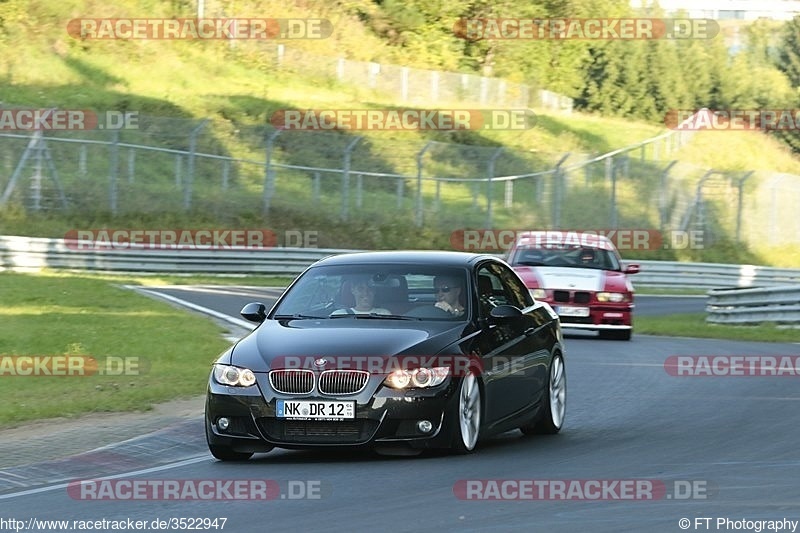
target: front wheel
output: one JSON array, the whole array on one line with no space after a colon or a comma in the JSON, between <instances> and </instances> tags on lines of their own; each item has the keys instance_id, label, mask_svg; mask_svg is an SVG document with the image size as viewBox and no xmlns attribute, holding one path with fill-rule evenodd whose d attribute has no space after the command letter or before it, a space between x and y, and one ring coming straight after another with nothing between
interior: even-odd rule
<instances>
[{"instance_id":1,"label":"front wheel","mask_svg":"<svg viewBox=\"0 0 800 533\"><path fill-rule=\"evenodd\" d=\"M475 448L479 439L481 419L481 395L479 382L473 370L469 371L461 381L458 393L458 401L456 402L457 414L453 419L457 424L457 429L452 446L452 450L457 453L471 453Z\"/></svg>"},{"instance_id":2,"label":"front wheel","mask_svg":"<svg viewBox=\"0 0 800 533\"><path fill-rule=\"evenodd\" d=\"M527 435L536 434L554 434L558 433L563 425L566 411L567 382L564 362L561 354L556 352L551 363L548 381L548 396L544 412L541 418L528 426L524 426L520 428L523 433Z\"/></svg>"},{"instance_id":3,"label":"front wheel","mask_svg":"<svg viewBox=\"0 0 800 533\"><path fill-rule=\"evenodd\" d=\"M254 454L251 452L239 452L235 451L229 447L209 444L207 445L212 455L217 459L221 461L246 461Z\"/></svg>"},{"instance_id":4,"label":"front wheel","mask_svg":"<svg viewBox=\"0 0 800 533\"><path fill-rule=\"evenodd\" d=\"M212 444L210 439L208 426L206 426L206 437L207 445L212 456L221 461L245 461L252 457L253 452L238 452L227 446L215 444ZM205 424L210 424L207 420Z\"/></svg>"}]
</instances>

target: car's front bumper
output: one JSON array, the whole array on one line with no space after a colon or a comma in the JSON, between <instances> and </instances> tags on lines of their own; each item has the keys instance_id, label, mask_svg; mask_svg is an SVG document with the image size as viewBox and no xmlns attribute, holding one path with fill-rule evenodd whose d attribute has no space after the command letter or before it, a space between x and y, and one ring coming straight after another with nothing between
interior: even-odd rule
<instances>
[{"instance_id":1,"label":"car's front bumper","mask_svg":"<svg viewBox=\"0 0 800 533\"><path fill-rule=\"evenodd\" d=\"M222 386L210 380L206 403L206 431L210 444L230 447L237 451L260 451L274 447L289 448L344 447L403 444L418 448L446 447L452 438L445 415L457 399L452 380L431 390L411 392L397 391L381 387L375 395L354 397L306 396L286 396L268 392L263 395L258 385L245 389ZM347 400L356 401L355 418L341 421L294 420L276 417L276 404L279 399L328 401ZM420 420L429 420L434 428L424 434L416 427ZM223 431L217 423L220 417L228 418L231 424Z\"/></svg>"}]
</instances>

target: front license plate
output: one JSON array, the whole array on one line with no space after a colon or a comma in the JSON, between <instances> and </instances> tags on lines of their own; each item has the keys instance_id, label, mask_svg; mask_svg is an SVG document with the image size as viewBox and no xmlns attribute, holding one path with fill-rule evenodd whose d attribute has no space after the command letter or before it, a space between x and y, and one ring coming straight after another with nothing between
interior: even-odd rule
<instances>
[{"instance_id":1,"label":"front license plate","mask_svg":"<svg viewBox=\"0 0 800 533\"><path fill-rule=\"evenodd\" d=\"M570 317L586 317L590 316L590 309L587 307L558 306L555 312L561 316Z\"/></svg>"},{"instance_id":2,"label":"front license plate","mask_svg":"<svg viewBox=\"0 0 800 533\"><path fill-rule=\"evenodd\" d=\"M280 418L306 420L342 420L355 418L355 401L316 401L294 400L278 400L276 408L276 416Z\"/></svg>"}]
</instances>

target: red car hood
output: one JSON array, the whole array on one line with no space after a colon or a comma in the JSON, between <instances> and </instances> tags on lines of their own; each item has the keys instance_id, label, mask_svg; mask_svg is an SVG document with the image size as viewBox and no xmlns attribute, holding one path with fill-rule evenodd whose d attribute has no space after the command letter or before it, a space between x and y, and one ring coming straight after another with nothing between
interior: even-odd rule
<instances>
[{"instance_id":1,"label":"red car hood","mask_svg":"<svg viewBox=\"0 0 800 533\"><path fill-rule=\"evenodd\" d=\"M562 290L599 291L621 292L632 291L632 287L628 281L626 275L622 272L585 268L563 267L543 267L515 266L514 268L529 288L557 289Z\"/></svg>"}]
</instances>

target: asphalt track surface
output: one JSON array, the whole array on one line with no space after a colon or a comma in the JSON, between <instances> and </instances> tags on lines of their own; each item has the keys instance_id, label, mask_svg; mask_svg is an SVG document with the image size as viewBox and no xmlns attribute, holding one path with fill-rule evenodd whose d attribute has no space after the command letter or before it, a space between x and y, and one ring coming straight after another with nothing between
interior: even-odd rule
<instances>
[{"instance_id":1,"label":"asphalt track surface","mask_svg":"<svg viewBox=\"0 0 800 533\"><path fill-rule=\"evenodd\" d=\"M556 531L560 532L679 531L757 531L758 521L800 520L800 391L797 376L673 376L664 366L672 355L800 355L800 344L771 344L634 335L631 342L603 341L583 334L566 338L566 364L568 380L567 420L561 434L547 437L525 437L516 430L484 441L471 456L388 457L362 452L276 450L243 463L219 463L205 452L201 423L183 430L169 460L151 469L119 467L122 480L226 480L259 479L277 483L278 491L267 501L84 500L72 498L63 484L17 490L0 495L0 518L76 520L165 520L173 518L227 518L223 531ZM257 298L268 304L281 290L225 288L218 294L192 289L176 289L170 293L235 316L243 303ZM500 495L513 498L519 482L493 485L485 480L536 480L547 494L531 490L524 499L464 499L459 487L476 486L470 497L497 496L492 487L506 487ZM641 490L634 496L612 489L604 494L611 499L595 499L597 482L620 489L630 481L638 479ZM668 298L670 309L702 309L702 298ZM70 471L71 479L93 479L99 476L89 461ZM641 297L639 312L655 304L662 312L665 299ZM583 489L568 500L557 491L564 486ZM315 497L294 499L302 486ZM689 528L680 528L680 519L689 518ZM763 523L760 531L776 530ZM116 451L124 455L125 443Z\"/></svg>"}]
</instances>

